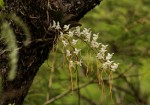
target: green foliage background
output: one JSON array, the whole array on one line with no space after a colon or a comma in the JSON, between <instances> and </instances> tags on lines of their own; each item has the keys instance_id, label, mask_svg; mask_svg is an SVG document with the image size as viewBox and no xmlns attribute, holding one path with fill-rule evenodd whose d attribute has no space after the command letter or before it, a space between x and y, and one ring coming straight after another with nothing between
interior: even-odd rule
<instances>
[{"instance_id":1,"label":"green foliage background","mask_svg":"<svg viewBox=\"0 0 150 105\"><path fill-rule=\"evenodd\" d=\"M0 0L0 7L3 7L4 3L3 4L3 0Z\"/></svg>"},{"instance_id":2,"label":"green foliage background","mask_svg":"<svg viewBox=\"0 0 150 105\"><path fill-rule=\"evenodd\" d=\"M139 92L140 96L144 98L148 102L147 105L150 105L150 88L149 90L150 85L149 83L150 79L149 74L150 76L150 64L149 66L150 58L150 10L150 1L148 0L103 0L100 6L98 6L87 14L80 22L84 25L82 26L91 28L95 33L99 32L100 36L99 40L105 44L109 44L109 48L110 52L114 52L115 61L119 62L120 66L118 72L122 73L125 72L124 74L129 77L128 79L134 86ZM49 58L41 67L38 73L34 80L32 88L30 90L28 95L25 100L24 105L42 105L46 101L53 97L58 95L69 89L70 85L70 80L69 71L67 67L66 68L62 66L63 58L58 49L57 55L52 52L49 57ZM102 87L96 84L91 84L81 90L81 95L86 96L86 98L98 105L102 104L103 105L114 105L117 99L121 101L121 105L136 105L136 98L133 97L121 91L117 90L113 90L113 95L112 100L109 94L109 88L106 84L104 94L102 94ZM51 104L53 105L78 105L78 100L76 91L72 94L69 94L62 98ZM113 84L124 88L131 91L128 85L125 81L121 79L113 80ZM91 71L87 77L81 75L80 82L83 83L88 81L94 77ZM81 105L91 105L88 101L81 97ZM94 59L88 55L83 56L91 63ZM48 87L50 78L52 79L52 83L51 87ZM129 75L137 75L140 74L140 76L136 76L131 78ZM52 72L52 64L54 64L54 72ZM83 46L82 48L86 51L87 47Z\"/></svg>"}]
</instances>

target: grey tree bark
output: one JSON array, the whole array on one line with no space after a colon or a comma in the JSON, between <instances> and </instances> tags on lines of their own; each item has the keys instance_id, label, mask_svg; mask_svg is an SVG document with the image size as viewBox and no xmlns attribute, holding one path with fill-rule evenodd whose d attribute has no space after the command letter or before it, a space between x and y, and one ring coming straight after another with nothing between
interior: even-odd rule
<instances>
[{"instance_id":1,"label":"grey tree bark","mask_svg":"<svg viewBox=\"0 0 150 105\"><path fill-rule=\"evenodd\" d=\"M5 6L5 10L1 11L0 12L1 14L6 13L4 14L14 13L22 19L27 25L31 33L31 42L28 46L24 46L25 35L22 31L21 27L17 26L13 21L9 20L10 23L15 33L17 41L17 44L19 48L19 53L18 55L19 59L17 67L17 73L15 79L11 81L9 81L7 77L8 77L9 68L8 63L8 56L7 52L3 53L0 53L0 72L2 79L2 92L0 96L0 101L1 105L6 105L11 104L20 105L23 103L24 99L27 94L29 89L36 74L39 68L42 64L47 58L50 51L55 43L55 38L57 38L57 33L53 30L49 30L50 23L52 23L52 20L59 21L60 21L61 25L67 24L71 24L73 28L76 24L86 13L92 9L97 5L100 4L101 0L4 0ZM6 44L5 46L4 42L0 41L0 51L2 51L6 48Z\"/></svg>"}]
</instances>

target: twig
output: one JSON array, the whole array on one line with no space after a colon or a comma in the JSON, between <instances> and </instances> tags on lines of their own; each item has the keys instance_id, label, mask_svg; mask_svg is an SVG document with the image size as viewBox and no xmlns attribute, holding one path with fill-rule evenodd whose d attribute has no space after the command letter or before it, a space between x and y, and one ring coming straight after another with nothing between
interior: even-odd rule
<instances>
[{"instance_id":1,"label":"twig","mask_svg":"<svg viewBox=\"0 0 150 105\"><path fill-rule=\"evenodd\" d=\"M47 105L65 96L71 92L72 90L70 89L66 91L61 94L56 96L57 97L54 97L43 104L43 105ZM83 84L76 88L74 88L73 91L77 91L77 90L85 87L94 82L92 81L94 80L92 80L88 82L84 84Z\"/></svg>"}]
</instances>

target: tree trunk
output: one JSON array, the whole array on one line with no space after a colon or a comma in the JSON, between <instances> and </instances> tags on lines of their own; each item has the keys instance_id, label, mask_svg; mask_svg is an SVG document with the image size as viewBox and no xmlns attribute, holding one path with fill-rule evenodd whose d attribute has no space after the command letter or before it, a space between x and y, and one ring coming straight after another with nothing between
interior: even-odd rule
<instances>
[{"instance_id":1,"label":"tree trunk","mask_svg":"<svg viewBox=\"0 0 150 105\"><path fill-rule=\"evenodd\" d=\"M19 48L19 52L18 55L19 59L17 67L17 73L15 79L11 81L8 80L9 65L8 64L9 60L8 59L8 52L4 52L5 53L0 53L0 72L2 79L2 92L0 96L0 99L1 105L6 105L11 104L20 105L22 104L24 99L27 94L29 89L36 74L39 68L46 59L47 59L49 52L52 48L55 43L55 39L57 38L57 33L53 30L49 30L50 23L52 23L52 20L59 21L60 21L61 25L68 24L72 24L74 27L74 23L78 22L86 13L92 9L97 5L100 4L100 0L4 0L5 4L5 10L1 11L1 15L3 13L9 14L10 12L14 13L22 19L27 25L31 33L31 42L28 46L24 46L25 35L22 31L21 27L17 26L13 21L9 20L10 23L15 33L17 41L17 44ZM1 40L0 42L0 51L2 52L6 47L6 46Z\"/></svg>"}]
</instances>

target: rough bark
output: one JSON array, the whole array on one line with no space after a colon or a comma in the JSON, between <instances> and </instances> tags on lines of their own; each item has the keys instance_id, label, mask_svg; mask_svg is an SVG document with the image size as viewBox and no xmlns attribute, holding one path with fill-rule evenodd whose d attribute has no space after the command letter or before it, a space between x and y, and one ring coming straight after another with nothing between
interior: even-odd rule
<instances>
[{"instance_id":1,"label":"rough bark","mask_svg":"<svg viewBox=\"0 0 150 105\"><path fill-rule=\"evenodd\" d=\"M92 9L97 5L100 4L100 0L4 0L6 9L0 12L3 13L8 13L12 12L14 13L22 19L27 25L31 33L31 42L28 46L24 46L23 43L25 39L25 36L21 28L16 25L13 21L9 21L15 32L18 46L19 48L19 54L18 56L19 58L16 77L13 81L9 81L7 77L8 77L9 66L8 63L8 52L0 53L0 72L2 79L2 92L0 96L0 99L1 105L6 105L15 103L15 105L20 105L22 104L24 99L27 94L29 89L36 74L39 68L43 62L47 59L49 52L52 48L55 43L55 38L57 38L57 33L53 30L49 30L50 22L51 24L52 20L60 21L61 25L66 24L73 24L79 21L86 13ZM0 51L4 51L5 48L6 50L6 45L1 41L0 42Z\"/></svg>"}]
</instances>

